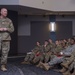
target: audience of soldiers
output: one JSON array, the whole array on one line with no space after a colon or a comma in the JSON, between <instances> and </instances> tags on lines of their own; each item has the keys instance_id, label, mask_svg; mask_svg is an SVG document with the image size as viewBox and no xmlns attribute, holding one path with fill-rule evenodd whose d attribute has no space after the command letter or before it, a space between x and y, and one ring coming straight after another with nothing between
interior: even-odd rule
<instances>
[{"instance_id":1,"label":"audience of soldiers","mask_svg":"<svg viewBox=\"0 0 75 75\"><path fill-rule=\"evenodd\" d=\"M23 60L22 64L34 64L37 66L35 67L40 67L42 69L47 70L51 69L55 67L55 65L60 64L62 68L63 69L57 71L60 72L64 75L75 75L75 36L74 38L70 38L66 40L67 39L57 40L54 42L50 39L49 40L45 40L43 45L40 44L40 42L36 42L36 45L33 49L33 51L32 49L30 53L29 51L25 57L24 62Z\"/></svg>"}]
</instances>

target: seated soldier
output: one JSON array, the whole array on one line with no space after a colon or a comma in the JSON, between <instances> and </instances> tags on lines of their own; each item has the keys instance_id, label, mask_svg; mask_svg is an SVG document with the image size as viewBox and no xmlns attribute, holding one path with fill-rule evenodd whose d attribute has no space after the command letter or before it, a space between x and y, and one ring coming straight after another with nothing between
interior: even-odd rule
<instances>
[{"instance_id":1,"label":"seated soldier","mask_svg":"<svg viewBox=\"0 0 75 75\"><path fill-rule=\"evenodd\" d=\"M38 60L39 58L39 63L38 63L37 67L39 67L41 65L39 64L41 61L42 63L44 59L44 62L48 62L48 61L50 58L50 48L49 44L47 40L46 39L43 46L42 44L42 49L40 53L42 53L36 58L33 59L36 60L34 59Z\"/></svg>"},{"instance_id":2,"label":"seated soldier","mask_svg":"<svg viewBox=\"0 0 75 75\"><path fill-rule=\"evenodd\" d=\"M30 52L29 51L25 57L24 62L23 60L22 64L30 64L30 62L32 62L36 55L36 53L37 55L41 48L40 42L36 42L36 45L34 49Z\"/></svg>"},{"instance_id":3,"label":"seated soldier","mask_svg":"<svg viewBox=\"0 0 75 75\"><path fill-rule=\"evenodd\" d=\"M40 63L43 67L45 70L49 70L49 68L54 67L52 66L58 63L60 63L64 61L66 56L70 56L75 49L75 45L72 41L72 45L68 47L64 50L62 52L59 50L57 49L56 51L60 51L60 52L55 55L52 56L54 56L49 63ZM56 53L57 52L55 52L55 53Z\"/></svg>"},{"instance_id":4,"label":"seated soldier","mask_svg":"<svg viewBox=\"0 0 75 75\"><path fill-rule=\"evenodd\" d=\"M63 75L75 75L75 58L74 61L67 67L69 68L64 67L65 71L64 69L65 73L64 71ZM73 71L73 69L74 69L74 70Z\"/></svg>"},{"instance_id":5,"label":"seated soldier","mask_svg":"<svg viewBox=\"0 0 75 75\"><path fill-rule=\"evenodd\" d=\"M63 74L64 75L71 75L70 71L75 67L73 66L75 61L75 50L74 50L69 58L64 61L63 60L63 64L62 62L61 64L63 68L64 69L62 69L58 72L62 72Z\"/></svg>"},{"instance_id":6,"label":"seated soldier","mask_svg":"<svg viewBox=\"0 0 75 75\"><path fill-rule=\"evenodd\" d=\"M71 53L70 57L64 59L66 60L62 61L64 62L60 64L64 67L58 72L61 72L65 74L68 74L66 73L71 74L67 71L68 72L64 73L68 68L70 64L74 61L75 55L75 45L73 45L75 41L72 39L71 40L71 45L72 43L71 51L69 50L68 49L69 53L68 52L64 54L69 55ZM65 50L64 52L66 52Z\"/></svg>"},{"instance_id":7,"label":"seated soldier","mask_svg":"<svg viewBox=\"0 0 75 75\"><path fill-rule=\"evenodd\" d=\"M46 39L43 46L43 48L44 60L45 64L46 63L49 61L51 54L51 47L48 41Z\"/></svg>"},{"instance_id":8,"label":"seated soldier","mask_svg":"<svg viewBox=\"0 0 75 75\"><path fill-rule=\"evenodd\" d=\"M54 52L54 53L55 54L51 55L51 59L50 62L46 63L42 63L41 61L40 66L41 66L46 70L48 70L54 66L56 64L61 62L62 61L63 61L62 53L61 52L62 48L58 41L56 41L56 46Z\"/></svg>"},{"instance_id":9,"label":"seated soldier","mask_svg":"<svg viewBox=\"0 0 75 75\"><path fill-rule=\"evenodd\" d=\"M52 52L51 51L52 46L46 39L43 46L42 44L42 56L41 55L40 59L42 58L41 57L43 58L43 61L44 62L46 63L50 60ZM41 60L36 67L42 67L39 65L41 64L39 63L42 62Z\"/></svg>"},{"instance_id":10,"label":"seated soldier","mask_svg":"<svg viewBox=\"0 0 75 75\"><path fill-rule=\"evenodd\" d=\"M73 75L75 75L75 58L73 63L74 65L74 70L72 74Z\"/></svg>"}]
</instances>

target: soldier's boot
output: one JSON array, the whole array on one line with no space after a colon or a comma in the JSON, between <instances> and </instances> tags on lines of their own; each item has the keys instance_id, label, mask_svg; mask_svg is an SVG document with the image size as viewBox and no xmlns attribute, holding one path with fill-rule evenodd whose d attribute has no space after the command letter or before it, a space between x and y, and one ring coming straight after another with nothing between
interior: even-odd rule
<instances>
[{"instance_id":1,"label":"soldier's boot","mask_svg":"<svg viewBox=\"0 0 75 75\"><path fill-rule=\"evenodd\" d=\"M60 70L59 71L59 72L64 73L66 70L66 68L64 67Z\"/></svg>"},{"instance_id":2,"label":"soldier's boot","mask_svg":"<svg viewBox=\"0 0 75 75\"><path fill-rule=\"evenodd\" d=\"M62 74L64 75L71 75L70 71L68 69L67 71Z\"/></svg>"},{"instance_id":3,"label":"soldier's boot","mask_svg":"<svg viewBox=\"0 0 75 75\"><path fill-rule=\"evenodd\" d=\"M75 69L74 72L73 71L72 75L75 75Z\"/></svg>"},{"instance_id":4,"label":"soldier's boot","mask_svg":"<svg viewBox=\"0 0 75 75\"><path fill-rule=\"evenodd\" d=\"M60 64L66 68L68 68L70 63L68 60L66 63L62 63Z\"/></svg>"},{"instance_id":5,"label":"soldier's boot","mask_svg":"<svg viewBox=\"0 0 75 75\"><path fill-rule=\"evenodd\" d=\"M38 59L34 58L32 62L35 63L36 63L36 60Z\"/></svg>"},{"instance_id":6,"label":"soldier's boot","mask_svg":"<svg viewBox=\"0 0 75 75\"><path fill-rule=\"evenodd\" d=\"M25 61L21 62L21 64L30 64L30 62L28 61Z\"/></svg>"},{"instance_id":7,"label":"soldier's boot","mask_svg":"<svg viewBox=\"0 0 75 75\"><path fill-rule=\"evenodd\" d=\"M47 71L48 70L51 68L53 67L48 65L50 64L46 63L41 63L42 68Z\"/></svg>"},{"instance_id":8,"label":"soldier's boot","mask_svg":"<svg viewBox=\"0 0 75 75\"><path fill-rule=\"evenodd\" d=\"M36 67L40 67L41 66L40 62L41 64L41 60L36 66Z\"/></svg>"},{"instance_id":9,"label":"soldier's boot","mask_svg":"<svg viewBox=\"0 0 75 75\"><path fill-rule=\"evenodd\" d=\"M5 72L6 70L7 72L7 69L5 65L1 65L1 70Z\"/></svg>"},{"instance_id":10,"label":"soldier's boot","mask_svg":"<svg viewBox=\"0 0 75 75\"><path fill-rule=\"evenodd\" d=\"M40 61L38 65L35 66L38 67L43 68L41 65L42 62Z\"/></svg>"}]
</instances>

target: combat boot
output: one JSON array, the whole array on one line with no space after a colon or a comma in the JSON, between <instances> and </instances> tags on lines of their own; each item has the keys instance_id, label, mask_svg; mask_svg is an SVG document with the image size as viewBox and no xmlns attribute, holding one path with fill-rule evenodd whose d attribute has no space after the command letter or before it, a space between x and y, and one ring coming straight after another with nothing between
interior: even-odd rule
<instances>
[{"instance_id":1,"label":"combat boot","mask_svg":"<svg viewBox=\"0 0 75 75\"><path fill-rule=\"evenodd\" d=\"M68 60L66 63L62 63L60 64L66 68L68 68L68 67L70 63Z\"/></svg>"},{"instance_id":2,"label":"combat boot","mask_svg":"<svg viewBox=\"0 0 75 75\"><path fill-rule=\"evenodd\" d=\"M3 71L7 71L7 69L5 65L1 65L1 70Z\"/></svg>"},{"instance_id":3,"label":"combat boot","mask_svg":"<svg viewBox=\"0 0 75 75\"><path fill-rule=\"evenodd\" d=\"M20 63L22 64L29 64L31 63L27 61L23 61L23 62Z\"/></svg>"},{"instance_id":4,"label":"combat boot","mask_svg":"<svg viewBox=\"0 0 75 75\"><path fill-rule=\"evenodd\" d=\"M40 62L41 64L41 60L36 66L36 67L40 67L41 66Z\"/></svg>"},{"instance_id":5,"label":"combat boot","mask_svg":"<svg viewBox=\"0 0 75 75\"><path fill-rule=\"evenodd\" d=\"M37 59L35 58L31 61L35 64Z\"/></svg>"},{"instance_id":6,"label":"combat boot","mask_svg":"<svg viewBox=\"0 0 75 75\"><path fill-rule=\"evenodd\" d=\"M70 71L68 69L67 71L62 74L64 75L71 75Z\"/></svg>"},{"instance_id":7,"label":"combat boot","mask_svg":"<svg viewBox=\"0 0 75 75\"><path fill-rule=\"evenodd\" d=\"M38 67L43 68L41 65L42 62L40 61L38 65L35 66Z\"/></svg>"},{"instance_id":8,"label":"combat boot","mask_svg":"<svg viewBox=\"0 0 75 75\"><path fill-rule=\"evenodd\" d=\"M46 63L41 63L42 68L47 71L48 70L51 68L53 67L48 65L50 64Z\"/></svg>"},{"instance_id":9,"label":"combat boot","mask_svg":"<svg viewBox=\"0 0 75 75\"><path fill-rule=\"evenodd\" d=\"M64 73L66 70L66 68L64 67L60 70L59 71L59 72Z\"/></svg>"},{"instance_id":10,"label":"combat boot","mask_svg":"<svg viewBox=\"0 0 75 75\"><path fill-rule=\"evenodd\" d=\"M68 68L69 64L69 62L65 63L62 63L60 64L66 68Z\"/></svg>"},{"instance_id":11,"label":"combat boot","mask_svg":"<svg viewBox=\"0 0 75 75\"><path fill-rule=\"evenodd\" d=\"M73 71L72 75L75 75L75 69L74 72Z\"/></svg>"}]
</instances>

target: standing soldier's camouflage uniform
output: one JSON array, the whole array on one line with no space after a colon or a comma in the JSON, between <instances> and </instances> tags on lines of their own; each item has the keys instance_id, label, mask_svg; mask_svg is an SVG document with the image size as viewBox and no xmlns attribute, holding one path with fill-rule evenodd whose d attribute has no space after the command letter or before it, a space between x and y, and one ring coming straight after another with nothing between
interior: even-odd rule
<instances>
[{"instance_id":1,"label":"standing soldier's camouflage uniform","mask_svg":"<svg viewBox=\"0 0 75 75\"><path fill-rule=\"evenodd\" d=\"M2 53L1 56L1 66L2 64L1 69L4 71L8 70L5 68L5 66L7 63L7 59L10 48L10 39L11 41L10 32L11 34L14 30L13 23L12 22L9 18L5 17L1 18L0 16L0 28L4 28L8 29L4 31L0 31L0 49ZM8 9L2 8L2 10L6 10Z\"/></svg>"}]
</instances>

